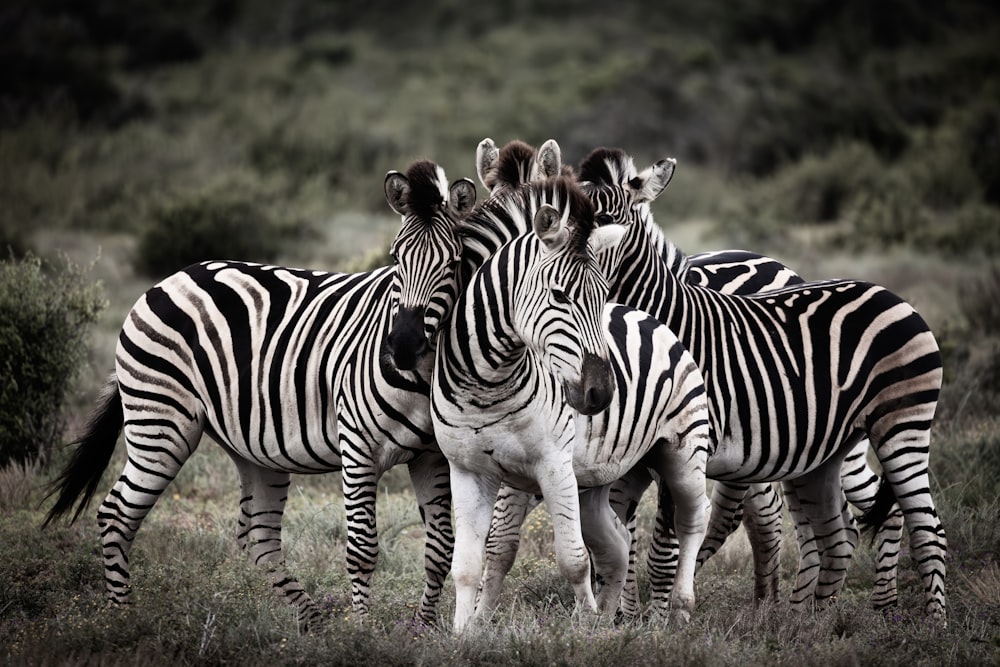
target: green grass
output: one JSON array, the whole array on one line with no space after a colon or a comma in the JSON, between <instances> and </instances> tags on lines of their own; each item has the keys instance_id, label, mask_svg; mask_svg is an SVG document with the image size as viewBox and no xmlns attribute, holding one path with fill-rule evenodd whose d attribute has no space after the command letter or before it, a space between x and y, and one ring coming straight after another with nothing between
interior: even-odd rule
<instances>
[{"instance_id":1,"label":"green grass","mask_svg":"<svg viewBox=\"0 0 1000 667\"><path fill-rule=\"evenodd\" d=\"M920 613L923 593L913 564L905 554L901 561L900 606L884 616L867 606L873 571L872 550L865 542L855 555L844 592L830 609L797 614L781 603L755 610L750 600L752 574L745 538L738 532L698 576L696 613L686 627L654 618L617 626L609 619L574 613L572 592L559 575L551 551L551 527L542 509L530 515L519 560L507 581L498 611L480 632L460 640L445 630L417 626L411 621L422 586L422 533L413 496L399 470L388 474L378 499L382 554L376 575L372 613L363 623L351 614L344 558L345 531L339 475L295 478L283 531L289 567L330 613L326 627L300 636L292 610L273 596L263 575L237 550L233 536L238 496L236 475L224 454L209 441L195 454L144 524L132 554L134 604L121 609L104 603L98 535L91 510L77 525L41 529L40 488L48 475L38 470L7 470L0 477L0 610L0 659L6 664L274 664L514 664L518 665L803 664L994 664L1000 648L1000 573L996 556L1000 541L996 522L1000 501L973 500L961 484L995 482L989 471L955 470L988 444L998 451L997 422L940 437L935 449L936 498L949 538L949 627L943 630L930 626ZM788 539L782 552L783 594L789 590L795 562L795 545ZM652 514L650 497L640 507L641 535L648 535ZM445 627L450 622L454 591L448 582L441 610ZM109 487L121 463L120 451L105 480ZM641 569L640 586L649 583ZM986 455L983 466L997 463Z\"/></svg>"}]
</instances>

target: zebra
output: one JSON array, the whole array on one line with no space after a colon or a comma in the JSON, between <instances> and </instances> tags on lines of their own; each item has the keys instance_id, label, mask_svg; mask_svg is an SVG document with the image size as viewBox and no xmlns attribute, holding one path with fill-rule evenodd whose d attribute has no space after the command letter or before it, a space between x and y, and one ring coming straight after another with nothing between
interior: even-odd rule
<instances>
[{"instance_id":1,"label":"zebra","mask_svg":"<svg viewBox=\"0 0 1000 667\"><path fill-rule=\"evenodd\" d=\"M712 417L714 449L708 461L708 477L736 482L779 481L814 531L819 572L800 568L792 603L813 599L821 604L838 594L859 535L843 497L840 469L847 454L867 435L883 470L883 481L867 516L876 527L883 523L894 502L899 502L923 585L927 615L946 622L945 571L946 537L930 493L928 467L930 432L942 379L940 350L930 328L910 304L880 286L853 280L812 282L750 296L724 294L679 280L665 260L666 238L651 216L648 204L662 192L674 172L675 160L663 160L637 174L621 150L597 149L584 161L577 178L598 209L598 219L627 226L625 240L599 260L621 269L611 274L611 298L628 304L645 303L645 309L673 330L695 358L704 373Z\"/></svg>"},{"instance_id":2,"label":"zebra","mask_svg":"<svg viewBox=\"0 0 1000 667\"><path fill-rule=\"evenodd\" d=\"M421 622L434 623L437 603L448 571L453 540L447 463L435 444L429 410L431 359L410 370L397 368L387 348L388 325L396 310L394 266L351 275L226 260L198 262L166 278L142 295L126 317L117 345L116 366L88 428L50 494L58 494L44 524L73 511L75 521L92 498L123 429L128 458L120 477L98 510L107 598L114 603L130 602L129 553L140 524L206 433L219 444L236 464L241 484L237 542L255 564L265 568L276 594L295 607L303 627L314 627L323 611L285 567L280 525L292 475L342 471L348 538L346 553L353 611L361 618L368 616L372 578L379 550L375 511L378 479L396 464L407 464L425 527L425 586L416 615ZM467 178L449 184L440 165L423 160L413 163L405 174L391 170L384 181L387 200L403 221L392 251L425 254L440 243L446 255L459 252L447 231L475 205L475 185ZM428 307L424 324L431 331L438 313Z\"/></svg>"},{"instance_id":3,"label":"zebra","mask_svg":"<svg viewBox=\"0 0 1000 667\"><path fill-rule=\"evenodd\" d=\"M692 282L729 292L758 291L803 282L799 276L776 260L745 251L732 251L688 257L671 244L671 265L677 274ZM536 150L521 140L512 140L499 149L490 137L480 141L476 151L477 176L492 197L532 181L558 175L574 176L572 168L563 164L560 146L552 139L546 141ZM746 519L755 561L755 599L777 598L782 502L769 483L755 485ZM500 489L488 544L488 553L482 586L482 598L493 604L500 591L500 585L515 561L524 517L542 500L525 498L518 490L505 486ZM621 614L629 619L638 616L640 604L636 576L635 508L652 478L640 466L612 486L610 499L620 519L627 523L631 534L628 578L621 604ZM734 520L722 531L717 527L707 535L699 555L699 563L715 552L741 521L745 487L740 487L740 500L733 508ZM676 563L676 549L651 555L653 579L671 581ZM716 494L722 493L725 485L719 482Z\"/></svg>"},{"instance_id":4,"label":"zebra","mask_svg":"<svg viewBox=\"0 0 1000 667\"><path fill-rule=\"evenodd\" d=\"M681 556L670 604L685 619L694 608L694 564L705 529L707 500L704 476L709 424L703 382L694 361L669 330L643 312L606 303L607 283L593 257L619 241L616 226L594 227L592 205L570 178L556 177L487 201L461 227L482 236L495 216L516 216L533 230L472 262L480 267L466 281L447 327L439 335L432 382L431 411L438 444L450 463L456 538L452 569L456 592L454 630L462 634L475 616L491 610L475 600L482 573L483 549L498 488L504 482L529 492L542 492L552 517L558 565L573 586L580 608L605 611L616 607L627 569L628 542L608 503L609 484L645 458L656 468L673 496ZM592 590L585 536L605 585L596 601ZM477 244L469 243L465 252L476 255ZM637 400L647 393L658 400Z\"/></svg>"},{"instance_id":5,"label":"zebra","mask_svg":"<svg viewBox=\"0 0 1000 667\"><path fill-rule=\"evenodd\" d=\"M729 484L719 481L713 487L713 519L698 558L699 567L714 554L740 522L744 499L751 510L743 518L755 557L755 601L777 598L782 502L770 484ZM777 260L742 250L717 251L688 256L666 239L662 254L672 273L683 281L729 294L752 294L804 282L800 276ZM516 140L499 149L489 137L477 146L477 172L483 185L493 192L514 187L527 179L536 178L541 164L549 174L565 173L558 144L549 139L537 151ZM513 498L517 492L501 489L484 580L484 591L498 592L489 580L502 579L516 557L520 522L533 505ZM875 608L896 604L896 574L902 518L896 510L879 533L877 579L871 596ZM873 505L879 479L866 462L868 443L863 438L847 456L841 478L850 502L864 511ZM622 519L627 521L634 537L635 523L634 508L651 479L641 467L613 486L611 500ZM803 572L814 572L820 567L810 525L795 511ZM634 566L634 538L628 583L622 602L622 614L630 617L638 614L639 599ZM675 551L659 549L653 544L650 556L651 571L665 569L669 580ZM809 584L792 591L793 604L801 605L813 592ZM635 176L630 158L622 175ZM644 308L644 302L629 304ZM792 509L799 507L793 498Z\"/></svg>"}]
</instances>

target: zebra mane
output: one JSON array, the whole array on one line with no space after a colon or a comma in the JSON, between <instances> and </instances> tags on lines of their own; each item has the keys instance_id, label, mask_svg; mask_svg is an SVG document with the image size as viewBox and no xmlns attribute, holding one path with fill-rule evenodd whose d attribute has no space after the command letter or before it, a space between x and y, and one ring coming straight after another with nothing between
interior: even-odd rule
<instances>
[{"instance_id":1,"label":"zebra mane","mask_svg":"<svg viewBox=\"0 0 1000 667\"><path fill-rule=\"evenodd\" d=\"M533 214L545 203L563 212L568 212L567 219L571 220L569 242L573 252L586 253L590 234L596 226L594 205L573 178L561 175L544 180L526 183L515 189L504 192L486 201L458 226L459 232L464 238L494 238L497 246L530 230Z\"/></svg>"},{"instance_id":2,"label":"zebra mane","mask_svg":"<svg viewBox=\"0 0 1000 667\"><path fill-rule=\"evenodd\" d=\"M598 186L604 185L611 186L623 185L637 176L637 172L632 157L626 154L622 149L601 147L593 150L580 164L578 178L582 182L588 182Z\"/></svg>"},{"instance_id":3,"label":"zebra mane","mask_svg":"<svg viewBox=\"0 0 1000 667\"><path fill-rule=\"evenodd\" d=\"M405 197L405 205L411 214L424 221L430 221L439 211L442 205L448 201L448 184L443 169L433 161L427 160L418 160L409 167L406 173L406 177L409 182L410 188Z\"/></svg>"},{"instance_id":4,"label":"zebra mane","mask_svg":"<svg viewBox=\"0 0 1000 667\"><path fill-rule=\"evenodd\" d=\"M498 160L496 165L488 176L490 189L499 183L515 188L527 182L530 178L531 167L536 152L535 148L520 140L512 140L500 149Z\"/></svg>"}]
</instances>

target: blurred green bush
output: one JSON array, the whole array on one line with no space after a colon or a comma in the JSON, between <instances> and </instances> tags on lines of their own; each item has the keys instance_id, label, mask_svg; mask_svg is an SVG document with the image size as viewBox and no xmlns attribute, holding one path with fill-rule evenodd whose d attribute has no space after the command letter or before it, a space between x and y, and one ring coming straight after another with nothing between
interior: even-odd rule
<instances>
[{"instance_id":1,"label":"blurred green bush","mask_svg":"<svg viewBox=\"0 0 1000 667\"><path fill-rule=\"evenodd\" d=\"M154 278L163 277L196 262L212 259L229 259L262 262L272 262L278 255L282 238L281 230L275 225L262 207L248 201L219 199L206 195L198 195L192 198L154 210L151 223L141 232L135 258L136 271Z\"/></svg>"},{"instance_id":2,"label":"blurred green bush","mask_svg":"<svg viewBox=\"0 0 1000 667\"><path fill-rule=\"evenodd\" d=\"M45 266L37 256L29 255L22 259L10 258L0 263L0 466L47 459L63 428L61 411L74 375L87 357L86 338L89 326L94 323L105 304L99 284L88 284L82 270L68 262L62 267Z\"/></svg>"}]
</instances>

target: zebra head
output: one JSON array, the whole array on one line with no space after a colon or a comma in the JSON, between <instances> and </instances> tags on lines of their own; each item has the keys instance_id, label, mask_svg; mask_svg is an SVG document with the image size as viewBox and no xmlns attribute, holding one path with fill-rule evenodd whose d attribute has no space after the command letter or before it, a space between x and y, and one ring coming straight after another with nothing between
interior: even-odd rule
<instances>
[{"instance_id":1,"label":"zebra head","mask_svg":"<svg viewBox=\"0 0 1000 667\"><path fill-rule=\"evenodd\" d=\"M393 290L398 294L397 308L387 339L387 348L393 364L400 370L413 370L420 358L428 352L436 336L441 322L452 309L458 288L456 271L462 248L458 230L460 222L471 212L476 200L475 184L468 178L458 179L449 186L443 169L431 161L417 161L404 174L391 170L385 178L385 194L390 207L402 217L402 226L391 247L391 254L396 265Z\"/></svg>"},{"instance_id":2,"label":"zebra head","mask_svg":"<svg viewBox=\"0 0 1000 667\"><path fill-rule=\"evenodd\" d=\"M515 286L513 321L520 337L548 371L562 383L568 403L582 414L593 415L605 409L612 399L614 383L602 317L608 296L608 283L596 259L596 254L617 243L623 236L624 228L615 224L597 228L593 221L593 207L569 178L554 179L565 193L565 198L555 197L537 207L532 220L532 230L540 241L538 254L533 264Z\"/></svg>"},{"instance_id":3,"label":"zebra head","mask_svg":"<svg viewBox=\"0 0 1000 667\"><path fill-rule=\"evenodd\" d=\"M582 161L579 170L579 179L581 187L594 203L596 210L595 219L599 225L614 223L630 226L644 221L650 217L649 204L660 196L672 178L676 165L675 158L666 158L638 173L631 157L620 149L608 148L596 148Z\"/></svg>"},{"instance_id":4,"label":"zebra head","mask_svg":"<svg viewBox=\"0 0 1000 667\"><path fill-rule=\"evenodd\" d=\"M509 142L502 148L498 148L491 138L484 138L477 147L476 156L477 173L480 180L492 196L504 191L514 189L526 183L539 181L571 171L571 167L562 165L560 146L554 140L548 140L537 150L519 139Z\"/></svg>"}]
</instances>

